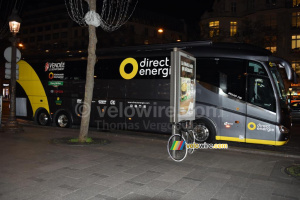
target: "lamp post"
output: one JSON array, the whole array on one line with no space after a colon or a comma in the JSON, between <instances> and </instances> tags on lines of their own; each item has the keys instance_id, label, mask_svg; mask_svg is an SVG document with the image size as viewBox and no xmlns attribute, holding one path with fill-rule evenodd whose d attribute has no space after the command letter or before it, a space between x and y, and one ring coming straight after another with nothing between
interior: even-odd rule
<instances>
[{"instance_id":1,"label":"lamp post","mask_svg":"<svg viewBox=\"0 0 300 200\"><path fill-rule=\"evenodd\" d=\"M290 97L289 96L290 102L289 102L291 105L292 101L291 103L292 98L291 93L292 95L292 89L294 89L290 87L289 89L289 93Z\"/></svg>"},{"instance_id":2,"label":"lamp post","mask_svg":"<svg viewBox=\"0 0 300 200\"><path fill-rule=\"evenodd\" d=\"M9 19L9 24L10 32L12 33L12 37L10 38L10 42L12 43L11 64L11 73L10 86L11 92L10 90L11 95L10 102L10 110L8 119L5 125L5 130L8 131L18 132L22 131L22 127L20 126L16 120L16 49L17 39L16 34L19 32L21 20L17 13L17 10L14 8L11 15L9 16L8 21Z\"/></svg>"}]
</instances>

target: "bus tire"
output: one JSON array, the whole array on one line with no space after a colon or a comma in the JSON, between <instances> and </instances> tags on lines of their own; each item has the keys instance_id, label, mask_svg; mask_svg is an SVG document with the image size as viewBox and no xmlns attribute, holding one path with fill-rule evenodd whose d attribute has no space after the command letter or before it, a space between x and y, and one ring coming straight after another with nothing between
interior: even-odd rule
<instances>
[{"instance_id":1,"label":"bus tire","mask_svg":"<svg viewBox=\"0 0 300 200\"><path fill-rule=\"evenodd\" d=\"M55 119L56 126L62 128L67 128L71 127L72 122L71 119L70 115L65 111L61 111L57 113Z\"/></svg>"},{"instance_id":2,"label":"bus tire","mask_svg":"<svg viewBox=\"0 0 300 200\"><path fill-rule=\"evenodd\" d=\"M51 125L50 124L50 120L51 122L50 116L46 110L45 109L41 109L39 110L38 110L36 115L35 120L38 125L47 126Z\"/></svg>"},{"instance_id":3,"label":"bus tire","mask_svg":"<svg viewBox=\"0 0 300 200\"><path fill-rule=\"evenodd\" d=\"M210 120L203 118L204 119L199 119L194 122L194 128L195 140L200 143L204 143L204 142L208 143L212 143L215 142L216 130L214 125Z\"/></svg>"}]
</instances>

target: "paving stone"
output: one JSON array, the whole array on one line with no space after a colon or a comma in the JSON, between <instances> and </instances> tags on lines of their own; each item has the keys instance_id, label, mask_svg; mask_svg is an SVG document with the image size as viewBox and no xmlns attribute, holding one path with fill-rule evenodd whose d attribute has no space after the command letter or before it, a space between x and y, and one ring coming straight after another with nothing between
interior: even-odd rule
<instances>
[{"instance_id":1,"label":"paving stone","mask_svg":"<svg viewBox=\"0 0 300 200\"><path fill-rule=\"evenodd\" d=\"M81 188L73 192L62 197L63 200L84 200L92 197L95 196L105 190L108 189L107 187L95 184L88 186L84 188Z\"/></svg>"},{"instance_id":2,"label":"paving stone","mask_svg":"<svg viewBox=\"0 0 300 200\"><path fill-rule=\"evenodd\" d=\"M170 184L171 183L167 182L156 180L154 180L149 183L139 188L136 192L138 194L144 195L149 197L153 197L166 189Z\"/></svg>"},{"instance_id":3,"label":"paving stone","mask_svg":"<svg viewBox=\"0 0 300 200\"><path fill-rule=\"evenodd\" d=\"M130 174L122 172L119 173L108 177L95 182L95 183L105 186L109 187L113 187L122 183L134 177L135 175Z\"/></svg>"},{"instance_id":4,"label":"paving stone","mask_svg":"<svg viewBox=\"0 0 300 200\"><path fill-rule=\"evenodd\" d=\"M44 191L46 192L42 192L35 196L31 197L30 196L30 200L61 200L61 197L57 195L54 191ZM1 199L1 195L0 197Z\"/></svg>"},{"instance_id":5,"label":"paving stone","mask_svg":"<svg viewBox=\"0 0 300 200\"><path fill-rule=\"evenodd\" d=\"M135 167L129 169L123 172L127 173L137 175L144 173L149 170L155 167L155 165L149 164L143 164L139 165Z\"/></svg>"},{"instance_id":6,"label":"paving stone","mask_svg":"<svg viewBox=\"0 0 300 200\"><path fill-rule=\"evenodd\" d=\"M134 193L131 193L120 199L121 200L145 200L150 198L147 196Z\"/></svg>"},{"instance_id":7,"label":"paving stone","mask_svg":"<svg viewBox=\"0 0 300 200\"><path fill-rule=\"evenodd\" d=\"M169 186L168 189L175 190L173 191L178 191L184 193L186 193L190 191L196 187L200 184L200 181L189 179L191 178L183 178L181 179L175 183Z\"/></svg>"},{"instance_id":8,"label":"paving stone","mask_svg":"<svg viewBox=\"0 0 300 200\"><path fill-rule=\"evenodd\" d=\"M244 188L234 186L226 184L212 197L219 200L229 200L227 199L234 200L239 200L246 189Z\"/></svg>"},{"instance_id":9,"label":"paving stone","mask_svg":"<svg viewBox=\"0 0 300 200\"><path fill-rule=\"evenodd\" d=\"M269 188L267 185L257 184L253 183L247 187L245 191L242 195L242 197L246 198L259 199L270 199L272 195L273 191L273 188L270 186Z\"/></svg>"},{"instance_id":10,"label":"paving stone","mask_svg":"<svg viewBox=\"0 0 300 200\"><path fill-rule=\"evenodd\" d=\"M180 198L186 194L184 193L183 193L176 191L168 189L165 189L165 190L161 192L157 195L154 197L153 198L153 199L158 200L177 200L182 199Z\"/></svg>"},{"instance_id":11,"label":"paving stone","mask_svg":"<svg viewBox=\"0 0 300 200\"><path fill-rule=\"evenodd\" d=\"M111 197L117 198L121 198L125 196L130 193L137 191L143 185L139 185L135 183L125 182L124 182L101 193L103 195L105 195Z\"/></svg>"},{"instance_id":12,"label":"paving stone","mask_svg":"<svg viewBox=\"0 0 300 200\"><path fill-rule=\"evenodd\" d=\"M190 171L188 171L180 168L178 169L179 168L175 168L161 175L160 177L156 178L156 180L158 180L174 183L181 179L190 173L192 172Z\"/></svg>"},{"instance_id":13,"label":"paving stone","mask_svg":"<svg viewBox=\"0 0 300 200\"><path fill-rule=\"evenodd\" d=\"M212 198L218 189L217 188L215 189L211 189L209 190L205 188L199 187L197 187L195 188L183 196L182 197L181 199L184 200L186 199L191 200L208 200L212 199Z\"/></svg>"},{"instance_id":14,"label":"paving stone","mask_svg":"<svg viewBox=\"0 0 300 200\"><path fill-rule=\"evenodd\" d=\"M41 193L45 192L46 190L42 188L35 185L33 186L29 186L21 188L18 189L8 193L3 194L1 197L1 199L5 200L22 199L29 199L40 194Z\"/></svg>"},{"instance_id":15,"label":"paving stone","mask_svg":"<svg viewBox=\"0 0 300 200\"><path fill-rule=\"evenodd\" d=\"M129 180L129 181L145 184L151 181L156 178L160 177L163 174L161 173L152 171L148 171L135 177Z\"/></svg>"},{"instance_id":16,"label":"paving stone","mask_svg":"<svg viewBox=\"0 0 300 200\"><path fill-rule=\"evenodd\" d=\"M107 196L105 195L99 194L94 197L87 199L90 200L117 200L117 198Z\"/></svg>"},{"instance_id":17,"label":"paving stone","mask_svg":"<svg viewBox=\"0 0 300 200\"><path fill-rule=\"evenodd\" d=\"M226 184L229 185L237 187L243 187L245 188L248 184L249 186L249 183L251 179L244 177L233 175L232 175Z\"/></svg>"}]
</instances>

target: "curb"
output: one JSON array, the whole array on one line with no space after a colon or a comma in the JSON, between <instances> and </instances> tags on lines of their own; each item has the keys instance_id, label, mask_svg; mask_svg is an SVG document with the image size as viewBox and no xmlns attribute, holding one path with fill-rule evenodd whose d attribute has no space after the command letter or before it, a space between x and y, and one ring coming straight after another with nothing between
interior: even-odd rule
<instances>
[{"instance_id":1,"label":"curb","mask_svg":"<svg viewBox=\"0 0 300 200\"><path fill-rule=\"evenodd\" d=\"M245 149L237 147L229 147L227 150L235 152L246 153L259 155L272 156L278 157L289 158L300 159L300 155L288 154L290 153L273 152L265 150Z\"/></svg>"}]
</instances>

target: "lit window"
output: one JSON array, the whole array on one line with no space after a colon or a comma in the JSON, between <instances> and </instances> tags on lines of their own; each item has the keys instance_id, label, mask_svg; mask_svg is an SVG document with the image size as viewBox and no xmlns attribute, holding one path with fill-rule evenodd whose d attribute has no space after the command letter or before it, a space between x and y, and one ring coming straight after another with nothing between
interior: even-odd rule
<instances>
[{"instance_id":1,"label":"lit window","mask_svg":"<svg viewBox=\"0 0 300 200\"><path fill-rule=\"evenodd\" d=\"M218 36L219 34L219 21L211 21L213 22L209 22L210 34L209 33L210 37Z\"/></svg>"},{"instance_id":2,"label":"lit window","mask_svg":"<svg viewBox=\"0 0 300 200\"><path fill-rule=\"evenodd\" d=\"M300 0L293 0L293 7L297 7L300 6Z\"/></svg>"},{"instance_id":3,"label":"lit window","mask_svg":"<svg viewBox=\"0 0 300 200\"><path fill-rule=\"evenodd\" d=\"M293 61L292 63L292 67L299 76L300 74L300 61Z\"/></svg>"},{"instance_id":4,"label":"lit window","mask_svg":"<svg viewBox=\"0 0 300 200\"><path fill-rule=\"evenodd\" d=\"M300 12L296 12L292 13L292 27L299 28L300 26Z\"/></svg>"},{"instance_id":5,"label":"lit window","mask_svg":"<svg viewBox=\"0 0 300 200\"><path fill-rule=\"evenodd\" d=\"M237 32L237 22L230 22L230 36L235 36Z\"/></svg>"},{"instance_id":6,"label":"lit window","mask_svg":"<svg viewBox=\"0 0 300 200\"><path fill-rule=\"evenodd\" d=\"M292 35L292 46L291 44L292 48L293 49L299 49L300 47L300 35Z\"/></svg>"},{"instance_id":7,"label":"lit window","mask_svg":"<svg viewBox=\"0 0 300 200\"><path fill-rule=\"evenodd\" d=\"M272 46L271 47L267 47L265 48L273 53L276 53L277 49L277 47L276 46Z\"/></svg>"}]
</instances>

